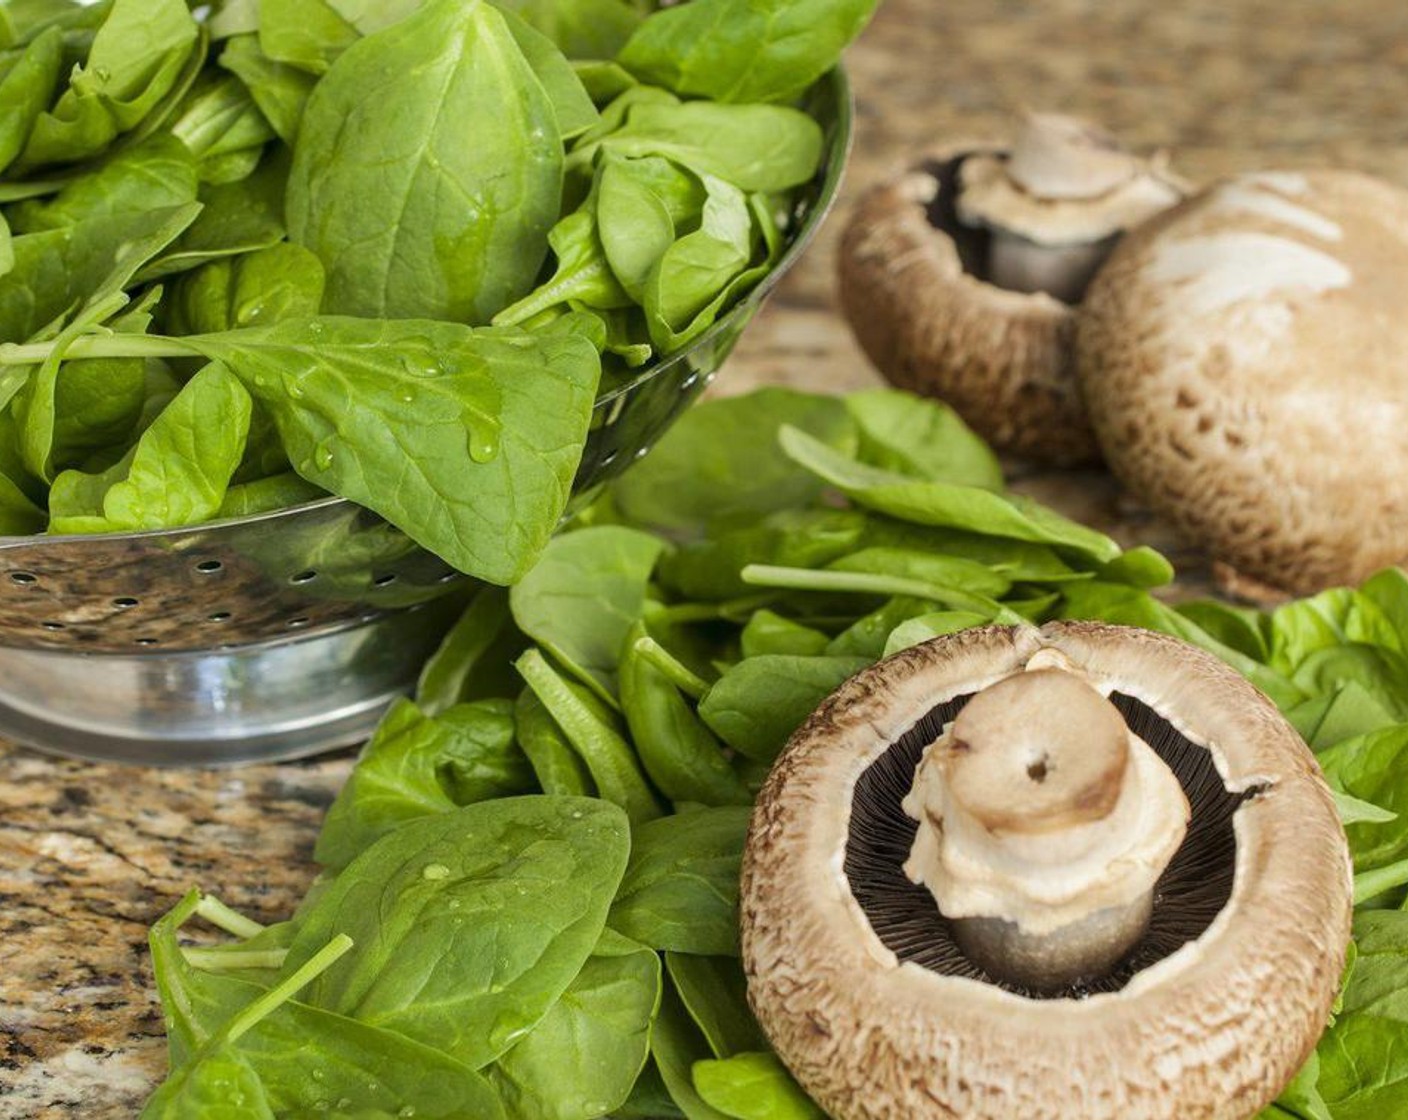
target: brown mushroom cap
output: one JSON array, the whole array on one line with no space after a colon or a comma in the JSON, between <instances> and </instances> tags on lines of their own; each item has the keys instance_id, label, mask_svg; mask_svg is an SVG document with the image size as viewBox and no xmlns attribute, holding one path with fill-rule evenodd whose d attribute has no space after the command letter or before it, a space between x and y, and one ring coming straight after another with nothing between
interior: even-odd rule
<instances>
[{"instance_id":1,"label":"brown mushroom cap","mask_svg":"<svg viewBox=\"0 0 1408 1120\"><path fill-rule=\"evenodd\" d=\"M1408 378L1405 374L1408 322L1403 309L1404 277L1408 275L1408 191L1362 175L1339 171L1246 175L1221 183L1127 235L1100 271L1083 302L1077 343L1081 382L1108 463L1126 485L1239 572L1299 594L1359 581L1379 568L1408 559L1408 440Z\"/></svg>"},{"instance_id":2,"label":"brown mushroom cap","mask_svg":"<svg viewBox=\"0 0 1408 1120\"><path fill-rule=\"evenodd\" d=\"M1333 803L1310 751L1261 694L1215 658L1166 636L1100 624L1056 623L1042 629L983 627L917 646L864 671L839 688L791 739L757 802L745 858L741 899L743 950L751 1003L771 1042L809 1093L837 1120L1222 1120L1253 1115L1276 1096L1314 1048L1337 991L1349 934L1352 886L1348 851ZM968 977L944 975L898 955L880 939L844 871L857 783L907 732L936 709L1018 671L1041 649L1057 649L1094 680L1144 704L1209 753L1226 790L1245 795L1234 812L1235 868L1227 900L1202 934L1114 990L1082 999L1032 999Z\"/></svg>"},{"instance_id":3,"label":"brown mushroom cap","mask_svg":"<svg viewBox=\"0 0 1408 1120\"><path fill-rule=\"evenodd\" d=\"M843 235L839 260L839 296L857 339L878 370L896 386L945 400L974 429L997 448L1025 457L1067 465L1097 460L1098 449L1079 398L1074 369L1074 309L1047 294L1007 291L988 283L978 275L989 232L961 226L954 209L957 169L968 154L1001 151L999 144L972 143L941 150L894 179L876 186L861 198Z\"/></svg>"}]
</instances>

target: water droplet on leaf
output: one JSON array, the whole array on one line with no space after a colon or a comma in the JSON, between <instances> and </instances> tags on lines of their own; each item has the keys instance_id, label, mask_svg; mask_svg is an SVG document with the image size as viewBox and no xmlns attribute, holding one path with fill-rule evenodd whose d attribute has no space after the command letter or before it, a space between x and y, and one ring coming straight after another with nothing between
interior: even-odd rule
<instances>
[{"instance_id":1,"label":"water droplet on leaf","mask_svg":"<svg viewBox=\"0 0 1408 1120\"><path fill-rule=\"evenodd\" d=\"M442 880L449 877L450 873L450 869L445 865L436 863L426 865L423 869L422 874L423 879L431 881Z\"/></svg>"},{"instance_id":2,"label":"water droplet on leaf","mask_svg":"<svg viewBox=\"0 0 1408 1120\"><path fill-rule=\"evenodd\" d=\"M314 452L314 463L317 469L325 471L331 468L334 460L334 454L330 443L325 441L317 446Z\"/></svg>"}]
</instances>

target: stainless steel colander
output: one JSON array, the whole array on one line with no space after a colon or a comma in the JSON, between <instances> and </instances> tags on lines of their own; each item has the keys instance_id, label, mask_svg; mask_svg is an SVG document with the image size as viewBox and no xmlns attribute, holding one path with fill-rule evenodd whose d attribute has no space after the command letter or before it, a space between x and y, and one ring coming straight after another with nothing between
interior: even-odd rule
<instances>
[{"instance_id":1,"label":"stainless steel colander","mask_svg":"<svg viewBox=\"0 0 1408 1120\"><path fill-rule=\"evenodd\" d=\"M390 701L410 687L421 664L451 623L472 582L370 512L341 499L329 498L276 512L177 530L78 537L0 537L0 735L42 749L91 758L161 765L211 765L301 756L364 739ZM820 176L799 200L797 233L785 256L763 284L690 347L599 396L574 490L577 505L646 451L709 382L776 281L801 253L835 199L850 142L852 110L848 85L839 69L812 90L810 109L827 130L828 158Z\"/></svg>"}]
</instances>

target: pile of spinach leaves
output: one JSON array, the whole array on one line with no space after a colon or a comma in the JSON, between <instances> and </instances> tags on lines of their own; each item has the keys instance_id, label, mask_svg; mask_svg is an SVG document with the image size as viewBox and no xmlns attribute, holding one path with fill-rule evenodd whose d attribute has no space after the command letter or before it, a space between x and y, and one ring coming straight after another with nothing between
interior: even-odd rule
<instances>
[{"instance_id":1,"label":"pile of spinach leaves","mask_svg":"<svg viewBox=\"0 0 1408 1120\"><path fill-rule=\"evenodd\" d=\"M549 544L539 564L511 590L484 588L422 672L416 696L393 706L329 812L314 852L324 871L292 921L264 930L193 894L152 933L157 977L171 1015L172 1078L153 1101L150 1116L197 1115L166 1104L240 1076L277 1117L314 1098L329 1115L483 1116L536 1120L588 1120L593 1117L789 1120L822 1116L775 1058L747 1008L736 928L737 879L751 801L787 736L849 674L900 648L976 624L1094 618L1171 633L1214 652L1270 694L1319 755L1347 825L1357 876L1356 953L1337 1016L1311 1062L1266 1118L1365 1120L1408 1111L1408 814L1408 577L1398 570L1263 614L1212 601L1169 606L1153 593L1174 574L1157 551L1131 549L1006 490L996 458L946 407L888 390L835 398L774 389L699 406L601 500ZM217 949L179 949L174 928L197 910L242 939ZM343 935L354 946L295 994L292 986Z\"/></svg>"},{"instance_id":2,"label":"pile of spinach leaves","mask_svg":"<svg viewBox=\"0 0 1408 1120\"><path fill-rule=\"evenodd\" d=\"M794 190L814 177L824 153L821 127L792 102L830 67L867 18L876 0L695 0L661 12L646 0L233 0L195 7L183 0L11 0L0 6L0 536L162 529L282 508L332 492L372 509L460 571L503 584L527 572L563 513L600 381L686 347L777 263L792 227Z\"/></svg>"}]
</instances>

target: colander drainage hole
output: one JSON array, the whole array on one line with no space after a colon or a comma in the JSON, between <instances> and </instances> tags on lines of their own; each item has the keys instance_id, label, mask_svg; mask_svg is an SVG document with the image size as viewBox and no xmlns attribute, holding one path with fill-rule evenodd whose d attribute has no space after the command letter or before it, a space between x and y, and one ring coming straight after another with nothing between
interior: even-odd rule
<instances>
[{"instance_id":1,"label":"colander drainage hole","mask_svg":"<svg viewBox=\"0 0 1408 1120\"><path fill-rule=\"evenodd\" d=\"M232 617L230 612L226 611L219 611L209 615L207 620L213 623L222 623L227 621Z\"/></svg>"},{"instance_id":2,"label":"colander drainage hole","mask_svg":"<svg viewBox=\"0 0 1408 1120\"><path fill-rule=\"evenodd\" d=\"M54 621L46 621L40 624L45 631L62 631L66 629L66 624Z\"/></svg>"},{"instance_id":3,"label":"colander drainage hole","mask_svg":"<svg viewBox=\"0 0 1408 1120\"><path fill-rule=\"evenodd\" d=\"M151 637L136 638L136 645L147 647L159 645L159 640Z\"/></svg>"},{"instance_id":4,"label":"colander drainage hole","mask_svg":"<svg viewBox=\"0 0 1408 1120\"><path fill-rule=\"evenodd\" d=\"M207 560L196 563L195 570L203 574L211 574L220 571L224 565L218 560Z\"/></svg>"},{"instance_id":5,"label":"colander drainage hole","mask_svg":"<svg viewBox=\"0 0 1408 1120\"><path fill-rule=\"evenodd\" d=\"M315 570L305 570L290 577L290 583L297 584L303 584L311 582L317 578L318 574Z\"/></svg>"},{"instance_id":6,"label":"colander drainage hole","mask_svg":"<svg viewBox=\"0 0 1408 1120\"><path fill-rule=\"evenodd\" d=\"M23 586L32 585L38 582L38 576L32 573L24 571L11 572L9 577L12 583Z\"/></svg>"},{"instance_id":7,"label":"colander drainage hole","mask_svg":"<svg viewBox=\"0 0 1408 1120\"><path fill-rule=\"evenodd\" d=\"M297 617L289 620L287 623L288 628L293 629L297 629L305 627L309 624L310 619L306 617Z\"/></svg>"},{"instance_id":8,"label":"colander drainage hole","mask_svg":"<svg viewBox=\"0 0 1408 1120\"><path fill-rule=\"evenodd\" d=\"M398 578L396 574L392 573L376 576L373 580L373 585L377 587L385 587L395 583Z\"/></svg>"},{"instance_id":9,"label":"colander drainage hole","mask_svg":"<svg viewBox=\"0 0 1408 1120\"><path fill-rule=\"evenodd\" d=\"M112 600L112 605L117 608L125 610L137 607L139 604L139 599L131 597L119 597Z\"/></svg>"}]
</instances>

